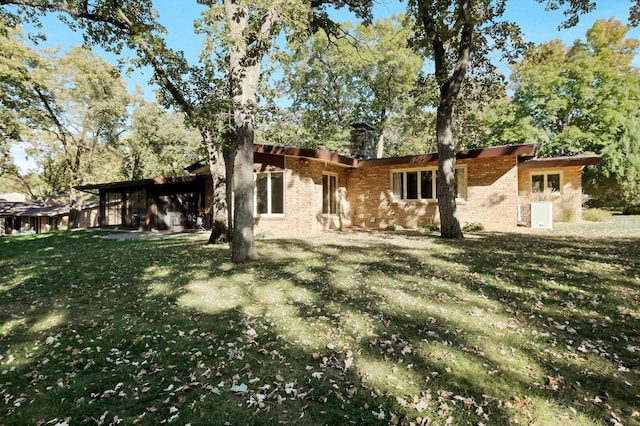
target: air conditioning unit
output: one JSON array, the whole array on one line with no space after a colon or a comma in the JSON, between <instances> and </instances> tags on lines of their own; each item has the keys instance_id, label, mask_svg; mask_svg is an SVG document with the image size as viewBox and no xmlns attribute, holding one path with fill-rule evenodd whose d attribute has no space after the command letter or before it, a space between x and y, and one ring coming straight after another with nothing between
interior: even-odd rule
<instances>
[{"instance_id":1,"label":"air conditioning unit","mask_svg":"<svg viewBox=\"0 0 640 426\"><path fill-rule=\"evenodd\" d=\"M552 202L548 201L540 201L538 202L530 202L530 224L531 228L544 229L553 229L553 221Z\"/></svg>"}]
</instances>

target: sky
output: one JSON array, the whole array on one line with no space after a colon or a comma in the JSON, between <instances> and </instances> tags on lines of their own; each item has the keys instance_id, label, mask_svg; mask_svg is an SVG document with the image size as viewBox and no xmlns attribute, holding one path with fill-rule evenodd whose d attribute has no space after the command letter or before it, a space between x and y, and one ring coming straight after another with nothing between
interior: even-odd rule
<instances>
[{"instance_id":1,"label":"sky","mask_svg":"<svg viewBox=\"0 0 640 426\"><path fill-rule=\"evenodd\" d=\"M533 0L508 0L504 18L518 24L521 28L526 41L538 44L560 38L566 45L570 45L577 39L584 39L586 32L597 19L614 17L622 22L627 23L630 0L597 0L598 6L593 12L581 17L579 24L571 29L557 29L564 20L563 13L556 11L545 11L545 6ZM192 62L197 61L201 46L201 40L193 33L193 21L198 18L203 7L192 0L154 0L160 16L159 20L168 29L167 42L170 47L184 51L185 56ZM40 44L40 47L52 48L59 47L64 51L70 46L82 44L82 38L80 34L70 31L67 26L52 18L44 20L42 31L47 35L47 42ZM138 70L129 76L125 76L131 93L137 84L144 90L146 99L154 100L153 87L147 83L152 76L150 70ZM406 9L406 1L390 0L375 0L374 18L389 17L395 13L403 13ZM24 152L20 146L16 146L11 149L17 166L24 172L33 167L33 163L24 157ZM103 55L106 60L115 64L118 58L114 55L96 49L95 52ZM640 28L633 28L626 36L640 39ZM350 19L349 14L340 12L334 19L345 21ZM640 67L640 50L634 61L635 66ZM504 65L501 69L507 71L508 67ZM25 26L25 32L30 30Z\"/></svg>"}]
</instances>

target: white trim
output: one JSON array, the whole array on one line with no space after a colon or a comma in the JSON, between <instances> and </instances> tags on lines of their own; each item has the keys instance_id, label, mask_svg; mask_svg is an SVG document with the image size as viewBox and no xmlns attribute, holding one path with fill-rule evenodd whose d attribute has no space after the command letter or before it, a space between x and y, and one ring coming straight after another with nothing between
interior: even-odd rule
<instances>
[{"instance_id":1,"label":"white trim","mask_svg":"<svg viewBox=\"0 0 640 426\"><path fill-rule=\"evenodd\" d=\"M286 185L285 180L286 174L284 170L278 170L276 171L254 172L254 184L255 188L254 193L254 217L275 218L284 218L286 210ZM282 187L282 191L283 213L270 213L272 210L272 183L271 175L281 172L283 181ZM267 175L267 196L266 194L267 202L267 213L258 213L258 189L256 183L259 175Z\"/></svg>"},{"instance_id":2,"label":"white trim","mask_svg":"<svg viewBox=\"0 0 640 426\"><path fill-rule=\"evenodd\" d=\"M389 186L391 196L394 201L421 202L432 202L437 200L437 189L436 185L437 177L437 167L424 167L420 168L412 168L390 169L390 182ZM455 169L458 170L464 170L464 177L462 182L460 182L456 188L456 201L462 202L466 201L467 195L467 183L468 181L467 164L456 164ZM421 184L420 173L424 171L428 171L432 172L432 198L421 198L422 189ZM407 198L407 190L406 179L407 173L413 173L413 172L417 173L417 181L416 194L419 198ZM402 193L399 198L395 195L394 186L394 175L397 175L401 173L404 177L402 179ZM457 197L461 192L464 197Z\"/></svg>"},{"instance_id":3,"label":"white trim","mask_svg":"<svg viewBox=\"0 0 640 426\"><path fill-rule=\"evenodd\" d=\"M543 176L543 184L544 186L543 191L548 189L548 175L559 175L559 185L558 192L561 193L564 185L564 181L563 170L553 169L544 169L540 170L530 171L529 176L529 192L533 194L533 176Z\"/></svg>"},{"instance_id":4,"label":"white trim","mask_svg":"<svg viewBox=\"0 0 640 426\"><path fill-rule=\"evenodd\" d=\"M322 174L323 179L322 180L322 217L338 217L339 202L338 198L339 178L338 173L326 171L323 171ZM335 197L335 213L331 213L329 208L329 212L325 214L325 208L324 187L324 175L331 179L331 177L335 178L334 199Z\"/></svg>"},{"instance_id":5,"label":"white trim","mask_svg":"<svg viewBox=\"0 0 640 426\"><path fill-rule=\"evenodd\" d=\"M467 164L456 164L455 169L464 171L464 179L458 185L456 189L456 201L466 201L467 197L468 197L467 192L468 181ZM463 197L457 197L461 192Z\"/></svg>"}]
</instances>

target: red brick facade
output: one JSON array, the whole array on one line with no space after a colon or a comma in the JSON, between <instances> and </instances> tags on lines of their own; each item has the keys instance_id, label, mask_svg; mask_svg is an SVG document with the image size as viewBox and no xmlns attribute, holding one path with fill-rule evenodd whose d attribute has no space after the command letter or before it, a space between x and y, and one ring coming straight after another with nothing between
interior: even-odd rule
<instances>
[{"instance_id":1,"label":"red brick facade","mask_svg":"<svg viewBox=\"0 0 640 426\"><path fill-rule=\"evenodd\" d=\"M402 200L392 195L392 174L410 171L433 170L437 169L437 156L429 155L389 159L358 161L322 151L302 150L295 148L261 146L260 151L279 157L280 170L284 170L284 214L257 215L255 219L255 233L276 237L302 237L324 230L354 227L374 229L383 229L396 225L411 229L439 223L437 200ZM457 202L459 223L480 223L488 230L505 230L514 228L526 218L526 208L530 200L531 175L538 173L560 173L562 190L554 201L554 220L568 220L581 218L581 172L583 165L576 159L559 162L547 159L543 163L532 161L533 145L487 148L459 155L456 166L464 169L464 190ZM336 181L337 212L333 214L324 213L323 175L333 176ZM265 169L258 161L256 169Z\"/></svg>"},{"instance_id":2,"label":"red brick facade","mask_svg":"<svg viewBox=\"0 0 640 426\"><path fill-rule=\"evenodd\" d=\"M547 167L537 168L528 168L519 170L518 179L518 193L521 204L525 206L524 213L524 222L527 222L526 213L527 215L526 207L531 200L532 179L532 175L537 174L560 174L560 181L561 191L556 194L551 194L551 200L553 203L553 219L556 221L572 221L581 220L582 216L582 166Z\"/></svg>"},{"instance_id":3,"label":"red brick facade","mask_svg":"<svg viewBox=\"0 0 640 426\"><path fill-rule=\"evenodd\" d=\"M274 236L301 236L322 230L355 227L383 229L393 225L399 225L407 229L415 229L425 225L439 224L437 200L421 201L394 200L391 194L391 172L406 169L437 168L437 162L360 168L350 168L315 160L285 157L285 213L283 217L264 215L256 218L255 227L256 232ZM461 224L476 222L482 223L486 229L500 229L517 226L518 181L517 156L458 160L457 165L466 167L466 199L458 201L458 213ZM331 216L322 214L323 197L322 180L323 173L337 174L338 186L339 214Z\"/></svg>"},{"instance_id":4,"label":"red brick facade","mask_svg":"<svg viewBox=\"0 0 640 426\"><path fill-rule=\"evenodd\" d=\"M260 215L255 218L255 232L280 237L302 236L323 230L344 228L352 225L348 221L348 208L344 202L347 191L350 169L327 162L286 156L285 161L285 211L284 216L278 215ZM323 174L330 174L337 175L339 215L323 215L323 191L322 180Z\"/></svg>"}]
</instances>

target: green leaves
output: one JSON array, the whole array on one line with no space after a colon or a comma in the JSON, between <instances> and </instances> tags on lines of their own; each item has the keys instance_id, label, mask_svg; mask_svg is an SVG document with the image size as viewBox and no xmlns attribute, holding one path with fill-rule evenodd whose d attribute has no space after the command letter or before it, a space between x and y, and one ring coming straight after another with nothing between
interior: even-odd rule
<instances>
[{"instance_id":1,"label":"green leaves","mask_svg":"<svg viewBox=\"0 0 640 426\"><path fill-rule=\"evenodd\" d=\"M292 97L291 115L296 118L301 128L302 145L348 153L345 143L350 122L366 121L375 127L379 133L389 138L383 151L385 156L399 154L412 132L421 133L422 128L413 127L408 130L399 124L403 119L406 124L408 117L422 116L421 106L417 106L413 94L418 88L418 74L424 60L416 55L408 45L413 33L410 22L402 14L389 19L380 19L369 25L353 25L346 23L339 27L344 35L338 38L321 30L309 39L289 43L289 51L280 55L279 59L284 69L284 76L280 84L281 91ZM322 146L318 146L318 141L322 141Z\"/></svg>"},{"instance_id":2,"label":"green leaves","mask_svg":"<svg viewBox=\"0 0 640 426\"><path fill-rule=\"evenodd\" d=\"M640 107L640 72L631 65L639 40L625 38L628 29L617 20L598 20L587 34L586 41L577 40L571 47L566 47L559 41L552 41L531 49L524 60L515 66L512 79L516 84L514 102L518 109L518 117L531 117L531 123L547 133L547 142L542 149L545 155L558 155L589 152L601 152L603 148L617 140L631 117L635 115Z\"/></svg>"},{"instance_id":3,"label":"green leaves","mask_svg":"<svg viewBox=\"0 0 640 426\"><path fill-rule=\"evenodd\" d=\"M126 179L136 179L151 178L161 176L184 176L184 168L198 161L204 157L201 135L195 130L186 126L183 114L175 112L169 112L162 109L155 103L140 101L131 115L130 133L119 141L118 149L123 158L123 174Z\"/></svg>"},{"instance_id":4,"label":"green leaves","mask_svg":"<svg viewBox=\"0 0 640 426\"><path fill-rule=\"evenodd\" d=\"M640 193L637 154L640 142L634 132L638 131L637 114L640 109L640 70L631 64L640 41L626 37L628 28L612 18L608 20L599 20L587 31L586 40L576 40L572 46L566 47L558 40L545 43L530 50L522 62L515 66L512 78L516 85L513 101L517 117L529 123L544 135L541 154L546 156L569 155L580 153L597 153L603 155L603 161L599 168L586 170L586 186L596 205L620 206L626 211L640 202Z\"/></svg>"}]
</instances>

